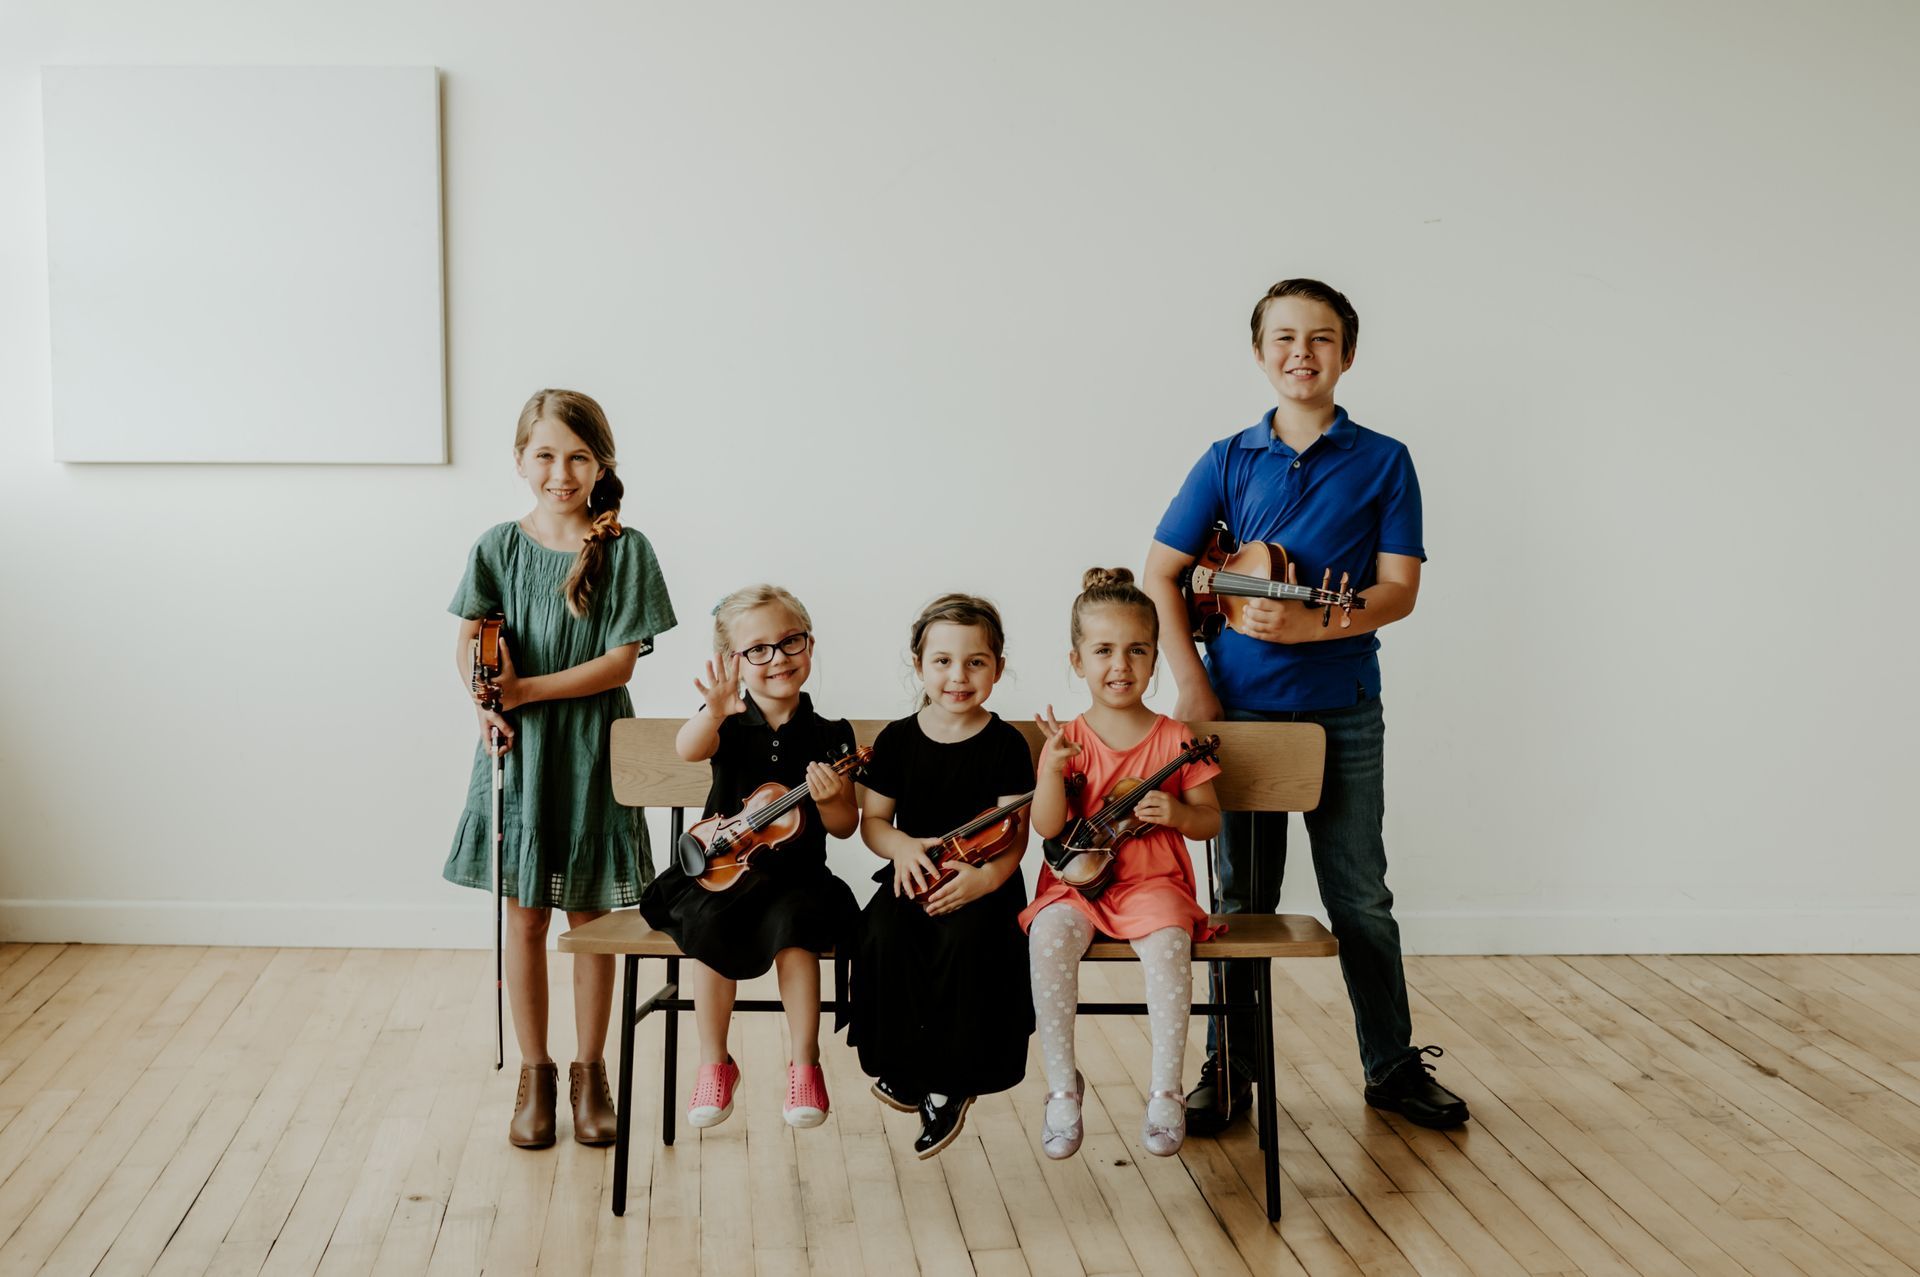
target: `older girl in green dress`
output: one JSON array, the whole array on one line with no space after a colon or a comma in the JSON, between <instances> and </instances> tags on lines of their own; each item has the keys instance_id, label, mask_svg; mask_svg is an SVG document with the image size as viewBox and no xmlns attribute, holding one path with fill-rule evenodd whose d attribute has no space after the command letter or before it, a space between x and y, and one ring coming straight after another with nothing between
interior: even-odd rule
<instances>
[{"instance_id":1,"label":"older girl in green dress","mask_svg":"<svg viewBox=\"0 0 1920 1277\"><path fill-rule=\"evenodd\" d=\"M502 861L506 900L505 976L522 1066L509 1140L519 1147L546 1147L556 1139L557 1066L547 1052L546 941L551 909L564 909L572 927L635 902L653 875L644 821L613 799L608 751L610 723L634 712L625 688L638 656L676 622L658 564L647 538L617 521L623 486L616 476L614 442L603 411L593 399L575 392L543 389L521 411L514 446L516 470L528 482L536 504L523 518L488 529L475 544L450 610L462 619L455 664L464 686L470 674L470 645L482 618L497 611L506 617L498 713L476 704L480 734L465 806L443 874L451 882L490 891L492 763L485 744L490 726L501 730L505 774ZM616 1128L603 1059L614 975L611 956L577 954L573 960L577 1053L570 1079L574 1139L586 1144L611 1144Z\"/></svg>"}]
</instances>

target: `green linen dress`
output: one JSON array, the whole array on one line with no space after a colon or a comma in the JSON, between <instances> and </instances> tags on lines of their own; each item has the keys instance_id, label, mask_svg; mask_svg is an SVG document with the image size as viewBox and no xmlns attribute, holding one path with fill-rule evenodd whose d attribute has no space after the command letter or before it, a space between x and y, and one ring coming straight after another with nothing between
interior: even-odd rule
<instances>
[{"instance_id":1,"label":"green linen dress","mask_svg":"<svg viewBox=\"0 0 1920 1277\"><path fill-rule=\"evenodd\" d=\"M611 785L610 728L613 721L634 714L628 692L622 687L584 697L531 703L508 712L516 736L504 760L503 855L504 894L525 906L595 911L635 905L654 872L642 813L616 803ZM642 652L676 623L659 564L647 539L632 527L610 542L606 575L596 587L585 619L572 616L559 592L577 556L540 545L514 521L492 527L476 541L449 611L467 620L502 612L508 654L518 677L551 674L596 658L613 648L638 642ZM442 874L448 881L490 891L492 761L477 743L467 800Z\"/></svg>"}]
</instances>

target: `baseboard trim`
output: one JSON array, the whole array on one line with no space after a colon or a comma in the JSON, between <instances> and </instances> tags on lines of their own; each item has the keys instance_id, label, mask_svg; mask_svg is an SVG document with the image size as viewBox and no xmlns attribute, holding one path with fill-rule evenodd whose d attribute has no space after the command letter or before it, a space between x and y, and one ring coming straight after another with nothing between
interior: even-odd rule
<instances>
[{"instance_id":1,"label":"baseboard trim","mask_svg":"<svg viewBox=\"0 0 1920 1277\"><path fill-rule=\"evenodd\" d=\"M13 942L317 948L446 949L489 949L494 941L488 900L476 892L469 904L429 906L315 904L300 905L283 902L123 901L89 900L0 900L0 938ZM552 934L566 929L562 918Z\"/></svg>"},{"instance_id":2,"label":"baseboard trim","mask_svg":"<svg viewBox=\"0 0 1920 1277\"><path fill-rule=\"evenodd\" d=\"M1405 911L1398 914L1405 952L1429 955L1549 954L1625 954L1920 953L1920 909L1861 907L1822 909L1476 912Z\"/></svg>"},{"instance_id":3,"label":"baseboard trim","mask_svg":"<svg viewBox=\"0 0 1920 1277\"><path fill-rule=\"evenodd\" d=\"M1408 910L1398 913L1405 950L1410 954L1797 953L1920 953L1920 908L1863 908L1816 910L1554 911L1489 913ZM0 900L0 938L8 942L417 949L426 948L487 949L493 941L486 900L477 894L469 903L434 906L252 902L61 900ZM553 936L566 928L556 917Z\"/></svg>"}]
</instances>

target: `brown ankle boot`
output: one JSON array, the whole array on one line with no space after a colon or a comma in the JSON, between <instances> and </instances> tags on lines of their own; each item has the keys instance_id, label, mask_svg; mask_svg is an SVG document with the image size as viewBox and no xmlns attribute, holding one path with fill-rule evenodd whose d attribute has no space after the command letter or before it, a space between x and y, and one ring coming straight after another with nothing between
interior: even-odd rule
<instances>
[{"instance_id":1,"label":"brown ankle boot","mask_svg":"<svg viewBox=\"0 0 1920 1277\"><path fill-rule=\"evenodd\" d=\"M515 1113L509 1127L509 1139L514 1146L531 1149L546 1148L555 1143L557 1091L557 1065L550 1062L545 1064L521 1066Z\"/></svg>"},{"instance_id":2,"label":"brown ankle boot","mask_svg":"<svg viewBox=\"0 0 1920 1277\"><path fill-rule=\"evenodd\" d=\"M577 1142L590 1146L606 1146L614 1143L617 1135L616 1113L611 1100L604 1061L596 1061L590 1064L575 1062L570 1065L570 1097L573 1113L574 1137Z\"/></svg>"}]
</instances>

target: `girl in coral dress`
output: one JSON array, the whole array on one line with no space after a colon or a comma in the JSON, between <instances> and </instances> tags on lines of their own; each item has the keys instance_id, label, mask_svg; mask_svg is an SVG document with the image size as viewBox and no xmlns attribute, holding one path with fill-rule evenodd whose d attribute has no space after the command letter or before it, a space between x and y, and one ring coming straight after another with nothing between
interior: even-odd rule
<instances>
[{"instance_id":1,"label":"girl in coral dress","mask_svg":"<svg viewBox=\"0 0 1920 1277\"><path fill-rule=\"evenodd\" d=\"M1082 1144L1082 1081L1075 1068L1073 1035L1078 1001L1078 966L1096 932L1131 942L1143 969L1152 1043L1152 1083L1142 1127L1142 1146L1163 1157L1177 1152L1184 1139L1186 1114L1181 1078L1191 998L1191 944L1208 935L1208 916L1200 906L1186 839L1205 840L1217 833L1221 816L1211 783L1218 765L1205 761L1186 764L1138 803L1133 814L1150 827L1122 845L1109 884L1092 900L1042 866L1033 902L1019 916L1029 935L1030 970L1040 1044L1049 1092L1043 1129L1043 1149L1051 1159L1071 1157ZM1088 684L1094 701L1086 712L1062 727L1050 709L1039 721L1049 736L1040 758L1031 826L1038 837L1053 839L1075 818L1098 810L1121 777L1146 778L1179 756L1192 734L1184 724L1151 711L1142 702L1157 655L1158 623L1154 606L1125 569L1089 569L1072 610L1072 667ZM1087 783L1069 800L1065 779L1070 772L1083 775Z\"/></svg>"}]
</instances>

